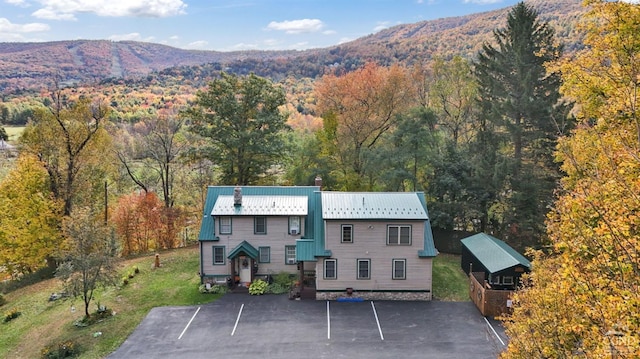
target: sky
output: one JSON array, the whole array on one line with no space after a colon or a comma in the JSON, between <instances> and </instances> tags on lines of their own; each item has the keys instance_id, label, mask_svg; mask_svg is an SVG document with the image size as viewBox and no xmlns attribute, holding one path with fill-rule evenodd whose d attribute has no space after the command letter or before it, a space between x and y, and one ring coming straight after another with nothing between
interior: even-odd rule
<instances>
[{"instance_id":1,"label":"sky","mask_svg":"<svg viewBox=\"0 0 640 359\"><path fill-rule=\"evenodd\" d=\"M225 51L252 50L301 50L327 47L350 41L396 25L483 12L508 7L516 4L519 0L0 0L0 42L35 42L84 39L121 41L128 40L158 43L185 49Z\"/></svg>"}]
</instances>

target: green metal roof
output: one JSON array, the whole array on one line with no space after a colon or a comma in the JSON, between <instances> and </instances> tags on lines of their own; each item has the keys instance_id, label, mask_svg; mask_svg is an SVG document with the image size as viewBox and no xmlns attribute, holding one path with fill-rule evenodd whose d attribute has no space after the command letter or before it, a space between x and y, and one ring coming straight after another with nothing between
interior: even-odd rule
<instances>
[{"instance_id":1,"label":"green metal roof","mask_svg":"<svg viewBox=\"0 0 640 359\"><path fill-rule=\"evenodd\" d=\"M296 241L296 261L300 262L301 261L316 261L315 252L315 241L312 239L300 239Z\"/></svg>"},{"instance_id":2,"label":"green metal roof","mask_svg":"<svg viewBox=\"0 0 640 359\"><path fill-rule=\"evenodd\" d=\"M244 252L247 255L253 259L257 259L259 255L259 251L249 243L247 241L243 241L233 249L229 252L228 259L232 259L236 257L240 254Z\"/></svg>"},{"instance_id":3,"label":"green metal roof","mask_svg":"<svg viewBox=\"0 0 640 359\"><path fill-rule=\"evenodd\" d=\"M461 240L462 245L466 247L487 269L489 272L494 273L517 265L521 265L531 269L531 263L523 256L503 241L484 233L480 233Z\"/></svg>"},{"instance_id":4,"label":"green metal roof","mask_svg":"<svg viewBox=\"0 0 640 359\"><path fill-rule=\"evenodd\" d=\"M427 213L416 193L390 192L322 192L322 213L324 219L396 219L407 220L428 219Z\"/></svg>"}]
</instances>

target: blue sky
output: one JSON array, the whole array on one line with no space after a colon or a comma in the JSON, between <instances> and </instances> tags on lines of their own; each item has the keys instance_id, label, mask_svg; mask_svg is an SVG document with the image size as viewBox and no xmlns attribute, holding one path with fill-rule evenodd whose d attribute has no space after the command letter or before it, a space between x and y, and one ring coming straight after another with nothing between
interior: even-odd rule
<instances>
[{"instance_id":1,"label":"blue sky","mask_svg":"<svg viewBox=\"0 0 640 359\"><path fill-rule=\"evenodd\" d=\"M516 4L518 0L0 0L0 42L31 42L84 39L134 40L159 43L186 49L229 51L253 49L264 50L306 49L330 46L356 39L394 25L481 12L507 7Z\"/></svg>"}]
</instances>

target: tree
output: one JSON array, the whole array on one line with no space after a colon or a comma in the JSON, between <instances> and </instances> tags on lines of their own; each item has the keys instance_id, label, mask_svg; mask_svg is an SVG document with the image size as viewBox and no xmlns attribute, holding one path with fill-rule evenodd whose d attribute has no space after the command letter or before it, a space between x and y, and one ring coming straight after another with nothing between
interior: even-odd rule
<instances>
[{"instance_id":1,"label":"tree","mask_svg":"<svg viewBox=\"0 0 640 359\"><path fill-rule=\"evenodd\" d=\"M357 70L340 76L333 74L324 75L315 88L318 99L318 109L323 117L332 116L337 120L333 138L335 142L332 146L337 150L335 157L345 175L346 190L370 189L372 185L371 180L367 185L363 182L369 174L367 167L369 163L367 156L375 149L383 135L393 128L397 123L397 115L408 109L412 96L406 69L396 65L387 68L371 63Z\"/></svg>"},{"instance_id":2,"label":"tree","mask_svg":"<svg viewBox=\"0 0 640 359\"><path fill-rule=\"evenodd\" d=\"M640 55L640 6L619 1L591 0L584 3L591 8L584 24L586 48L573 58L560 62L564 80L562 93L575 101L579 124L570 137L560 140L558 154L566 175L562 182L562 191L548 222L548 231L552 246L548 254L538 253L534 261L530 285L516 295L514 312L505 323L510 340L505 358L573 357L602 358L638 358L640 343L640 321L638 316L640 305L640 211L640 183L637 178L640 171L640 119L636 107L639 99Z\"/></svg>"},{"instance_id":3,"label":"tree","mask_svg":"<svg viewBox=\"0 0 640 359\"><path fill-rule=\"evenodd\" d=\"M257 183L266 176L269 169L280 164L287 152L283 135L289 128L286 122L286 116L278 109L285 104L285 92L266 79L252 74L244 77L223 73L220 78L212 81L209 85L207 91L201 91L197 93L194 105L184 112L184 116L192 120L190 131L208 139L210 144L202 150L205 156L221 169L221 182L229 184L247 185Z\"/></svg>"},{"instance_id":4,"label":"tree","mask_svg":"<svg viewBox=\"0 0 640 359\"><path fill-rule=\"evenodd\" d=\"M36 155L43 164L49 175L49 182L51 190L55 197L62 200L64 204L63 214L69 216L75 203L91 203L101 192L101 185L108 172L108 167L111 162L104 158L111 152L107 150L111 144L111 140L104 127L109 110L101 102L92 103L87 98L82 98L70 104L67 103L66 96L62 90L53 91L53 107L46 109L40 108L35 111L33 122L27 126L21 137L21 142L27 152Z\"/></svg>"},{"instance_id":5,"label":"tree","mask_svg":"<svg viewBox=\"0 0 640 359\"><path fill-rule=\"evenodd\" d=\"M116 263L117 247L115 237L110 230L95 213L85 208L78 208L71 217L66 217L64 223L64 232L66 240L62 257L62 262L57 269L56 277L63 281L67 292L72 295L83 299L86 319L90 317L89 306L94 297L95 290L101 286L112 285L116 283L117 273Z\"/></svg>"},{"instance_id":6,"label":"tree","mask_svg":"<svg viewBox=\"0 0 640 359\"><path fill-rule=\"evenodd\" d=\"M8 141L9 137L5 129L5 128L0 125L0 140L3 141Z\"/></svg>"},{"instance_id":7,"label":"tree","mask_svg":"<svg viewBox=\"0 0 640 359\"><path fill-rule=\"evenodd\" d=\"M4 267L12 275L31 272L44 266L53 258L62 242L62 237L59 232L59 228L62 217L62 207L60 201L55 200L49 190L47 173L34 155L23 154L18 159L17 165L0 184L0 250L0 267Z\"/></svg>"},{"instance_id":8,"label":"tree","mask_svg":"<svg viewBox=\"0 0 640 359\"><path fill-rule=\"evenodd\" d=\"M523 240L525 245L535 244L544 232L544 220L560 175L553 157L553 152L559 136L566 132L567 108L559 99L560 76L558 72L547 72L546 64L559 58L562 48L554 43L554 30L546 23L539 21L537 11L522 2L514 6L508 15L506 28L494 31L495 46L486 42L480 52L474 69L478 83L481 121L490 121L497 133L504 133L499 151L499 158L491 165L502 167L505 171L503 184L496 188L498 192L489 196L499 201L487 207L503 208L499 210L501 227L496 230L506 237ZM481 172L494 172L498 168L488 169L477 169ZM495 147L489 146L484 149L493 151ZM498 136L490 136L494 140L500 140Z\"/></svg>"},{"instance_id":9,"label":"tree","mask_svg":"<svg viewBox=\"0 0 640 359\"><path fill-rule=\"evenodd\" d=\"M163 204L153 192L143 192L126 195L119 198L117 207L114 216L114 222L116 227L116 231L122 243L121 255L126 256L139 253L145 253L150 250L163 248L161 237L162 219L162 210Z\"/></svg>"}]
</instances>

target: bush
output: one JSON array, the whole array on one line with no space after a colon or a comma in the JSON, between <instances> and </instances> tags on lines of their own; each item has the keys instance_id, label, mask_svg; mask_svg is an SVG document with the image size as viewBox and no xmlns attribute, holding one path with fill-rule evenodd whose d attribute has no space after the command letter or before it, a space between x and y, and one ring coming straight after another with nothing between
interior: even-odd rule
<instances>
[{"instance_id":1,"label":"bush","mask_svg":"<svg viewBox=\"0 0 640 359\"><path fill-rule=\"evenodd\" d=\"M6 323L7 323L14 319L18 317L22 314L18 309L14 308L9 311L5 313L4 319L3 322Z\"/></svg>"},{"instance_id":2,"label":"bush","mask_svg":"<svg viewBox=\"0 0 640 359\"><path fill-rule=\"evenodd\" d=\"M0 307L4 305L7 302L5 298L0 294Z\"/></svg>"},{"instance_id":3,"label":"bush","mask_svg":"<svg viewBox=\"0 0 640 359\"><path fill-rule=\"evenodd\" d=\"M258 279L252 282L249 287L249 294L252 295L260 295L264 294L268 286L267 282L264 281L264 280Z\"/></svg>"},{"instance_id":4,"label":"bush","mask_svg":"<svg viewBox=\"0 0 640 359\"><path fill-rule=\"evenodd\" d=\"M45 359L61 359L66 358L73 357L77 356L80 352L79 347L75 342L68 340L67 341L61 342L57 344L48 346L42 349L41 353L41 357Z\"/></svg>"},{"instance_id":5,"label":"bush","mask_svg":"<svg viewBox=\"0 0 640 359\"><path fill-rule=\"evenodd\" d=\"M224 294L228 292L228 289L226 285L211 285L209 290L207 290L206 285L207 284L201 284L199 287L199 292L205 294L203 293L220 294Z\"/></svg>"},{"instance_id":6,"label":"bush","mask_svg":"<svg viewBox=\"0 0 640 359\"><path fill-rule=\"evenodd\" d=\"M278 284L284 287L289 288L293 283L295 280L296 276L297 275L286 272L280 272L274 276L273 279L273 284Z\"/></svg>"},{"instance_id":7,"label":"bush","mask_svg":"<svg viewBox=\"0 0 640 359\"><path fill-rule=\"evenodd\" d=\"M275 282L267 286L265 293L272 294L284 294L288 292L289 291L289 287L288 286L284 286L278 283Z\"/></svg>"}]
</instances>

